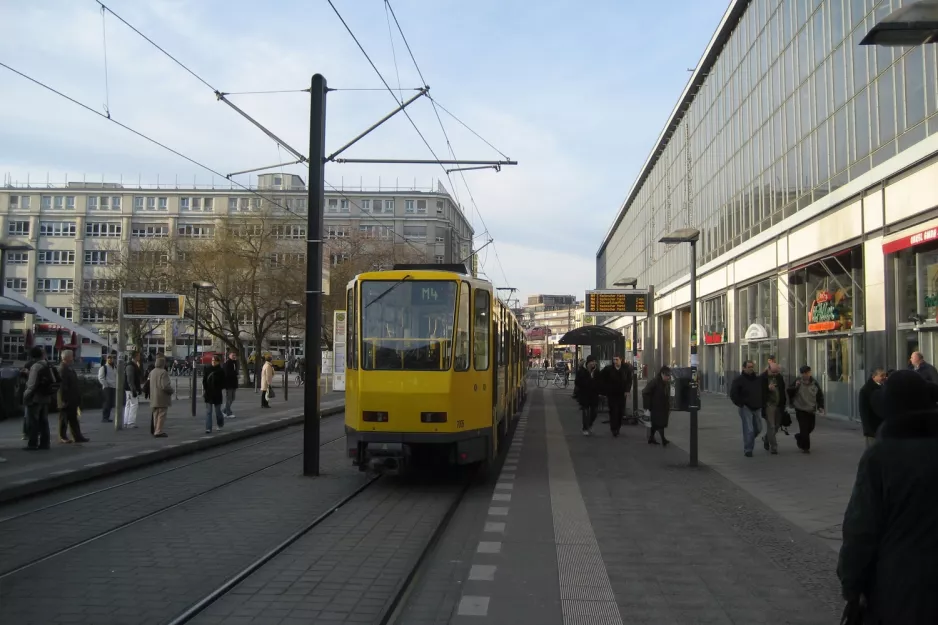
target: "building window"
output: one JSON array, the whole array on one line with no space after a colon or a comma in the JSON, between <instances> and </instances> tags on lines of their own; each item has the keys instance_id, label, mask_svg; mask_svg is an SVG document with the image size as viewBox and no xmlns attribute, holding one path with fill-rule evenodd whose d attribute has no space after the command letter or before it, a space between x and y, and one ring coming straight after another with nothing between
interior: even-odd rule
<instances>
[{"instance_id":1,"label":"building window","mask_svg":"<svg viewBox=\"0 0 938 625\"><path fill-rule=\"evenodd\" d=\"M336 267L346 261L350 259L349 254L345 253L332 253L330 256L330 262L332 267Z\"/></svg>"},{"instance_id":2,"label":"building window","mask_svg":"<svg viewBox=\"0 0 938 625\"><path fill-rule=\"evenodd\" d=\"M276 267L295 266L306 262L306 253L289 253L279 252L270 254L270 267Z\"/></svg>"},{"instance_id":3,"label":"building window","mask_svg":"<svg viewBox=\"0 0 938 625\"><path fill-rule=\"evenodd\" d=\"M88 197L88 210L112 210L119 211L121 208L121 196L112 196L110 197L104 196L98 197Z\"/></svg>"},{"instance_id":4,"label":"building window","mask_svg":"<svg viewBox=\"0 0 938 625\"><path fill-rule=\"evenodd\" d=\"M56 278L37 279L37 291L41 293L71 293L73 290L74 279Z\"/></svg>"},{"instance_id":5,"label":"building window","mask_svg":"<svg viewBox=\"0 0 938 625\"><path fill-rule=\"evenodd\" d=\"M278 226L273 229L274 236L278 239L303 239L306 235L306 227L301 225L284 225L282 226Z\"/></svg>"},{"instance_id":6,"label":"building window","mask_svg":"<svg viewBox=\"0 0 938 625\"><path fill-rule=\"evenodd\" d=\"M445 241L443 236L436 236L435 238L435 242L438 243L444 243Z\"/></svg>"},{"instance_id":7,"label":"building window","mask_svg":"<svg viewBox=\"0 0 938 625\"><path fill-rule=\"evenodd\" d=\"M416 212L419 214L427 214L427 203L425 199L420 199L416 201Z\"/></svg>"},{"instance_id":8,"label":"building window","mask_svg":"<svg viewBox=\"0 0 938 625\"><path fill-rule=\"evenodd\" d=\"M29 210L30 206L30 196L10 195L10 210Z\"/></svg>"},{"instance_id":9,"label":"building window","mask_svg":"<svg viewBox=\"0 0 938 625\"><path fill-rule=\"evenodd\" d=\"M98 198L94 196L88 196L86 199L86 206L88 210L98 210Z\"/></svg>"},{"instance_id":10,"label":"building window","mask_svg":"<svg viewBox=\"0 0 938 625\"><path fill-rule=\"evenodd\" d=\"M117 321L117 313L116 309L108 308L82 308L81 313L81 321L84 323L107 323Z\"/></svg>"},{"instance_id":11,"label":"building window","mask_svg":"<svg viewBox=\"0 0 938 625\"><path fill-rule=\"evenodd\" d=\"M66 203L66 210L75 210L75 196L67 196L65 197Z\"/></svg>"},{"instance_id":12,"label":"building window","mask_svg":"<svg viewBox=\"0 0 938 625\"><path fill-rule=\"evenodd\" d=\"M371 199L362 199L360 204L360 208L361 212L371 212L372 208Z\"/></svg>"},{"instance_id":13,"label":"building window","mask_svg":"<svg viewBox=\"0 0 938 625\"><path fill-rule=\"evenodd\" d=\"M49 311L55 315L56 315L67 320L73 320L73 308L69 307L49 307ZM54 321L50 319L49 321Z\"/></svg>"},{"instance_id":14,"label":"building window","mask_svg":"<svg viewBox=\"0 0 938 625\"><path fill-rule=\"evenodd\" d=\"M339 199L339 208L340 212L348 213L350 211L350 207L349 200L345 198Z\"/></svg>"},{"instance_id":15,"label":"building window","mask_svg":"<svg viewBox=\"0 0 938 625\"><path fill-rule=\"evenodd\" d=\"M6 288L14 291L24 293L27 289L27 278L6 278Z\"/></svg>"},{"instance_id":16,"label":"building window","mask_svg":"<svg viewBox=\"0 0 938 625\"><path fill-rule=\"evenodd\" d=\"M118 222L87 222L85 229L85 237L121 237L122 225Z\"/></svg>"},{"instance_id":17,"label":"building window","mask_svg":"<svg viewBox=\"0 0 938 625\"><path fill-rule=\"evenodd\" d=\"M7 263L11 265L18 264L28 264L28 252L7 252Z\"/></svg>"},{"instance_id":18,"label":"building window","mask_svg":"<svg viewBox=\"0 0 938 625\"><path fill-rule=\"evenodd\" d=\"M434 260L436 264L443 264L444 262L444 256L442 255L434 255Z\"/></svg>"},{"instance_id":19,"label":"building window","mask_svg":"<svg viewBox=\"0 0 938 625\"><path fill-rule=\"evenodd\" d=\"M437 200L436 203L436 210L437 214L442 214L444 211L444 202L441 200Z\"/></svg>"},{"instance_id":20,"label":"building window","mask_svg":"<svg viewBox=\"0 0 938 625\"><path fill-rule=\"evenodd\" d=\"M40 222L40 236L53 237L72 237L76 235L76 222Z\"/></svg>"},{"instance_id":21,"label":"building window","mask_svg":"<svg viewBox=\"0 0 938 625\"><path fill-rule=\"evenodd\" d=\"M145 206L145 198L141 196L134 196L134 210L139 211L144 210Z\"/></svg>"},{"instance_id":22,"label":"building window","mask_svg":"<svg viewBox=\"0 0 938 625\"><path fill-rule=\"evenodd\" d=\"M422 240L426 240L427 232L427 226L404 225L403 232L405 239Z\"/></svg>"},{"instance_id":23,"label":"building window","mask_svg":"<svg viewBox=\"0 0 938 625\"><path fill-rule=\"evenodd\" d=\"M391 227L386 226L366 225L359 225L359 231L362 237L372 239L381 239L386 240L391 238L392 231Z\"/></svg>"},{"instance_id":24,"label":"building window","mask_svg":"<svg viewBox=\"0 0 938 625\"><path fill-rule=\"evenodd\" d=\"M118 292L120 288L118 280L110 279L86 279L83 283L83 290L88 291L101 292L105 292L109 293L114 292Z\"/></svg>"},{"instance_id":25,"label":"building window","mask_svg":"<svg viewBox=\"0 0 938 625\"><path fill-rule=\"evenodd\" d=\"M777 278L771 278L739 289L737 293L738 309L738 327L741 347L740 364L746 360L752 360L759 370L764 367L769 356L777 354L777 305L778 301Z\"/></svg>"},{"instance_id":26,"label":"building window","mask_svg":"<svg viewBox=\"0 0 938 625\"><path fill-rule=\"evenodd\" d=\"M163 238L169 236L169 228L167 224L132 224L132 237L139 238Z\"/></svg>"},{"instance_id":27,"label":"building window","mask_svg":"<svg viewBox=\"0 0 938 625\"><path fill-rule=\"evenodd\" d=\"M39 250L37 259L39 264L50 265L73 265L75 261L75 252L66 250Z\"/></svg>"},{"instance_id":28,"label":"building window","mask_svg":"<svg viewBox=\"0 0 938 625\"><path fill-rule=\"evenodd\" d=\"M415 204L414 200L407 199L409 200L405 200L405 213L410 214L415 213Z\"/></svg>"},{"instance_id":29,"label":"building window","mask_svg":"<svg viewBox=\"0 0 938 625\"><path fill-rule=\"evenodd\" d=\"M337 226L330 225L326 227L326 239L334 239L347 238L349 235L350 227L345 225Z\"/></svg>"},{"instance_id":30,"label":"building window","mask_svg":"<svg viewBox=\"0 0 938 625\"><path fill-rule=\"evenodd\" d=\"M96 251L85 251L84 256L84 265L108 265L108 251L94 250Z\"/></svg>"},{"instance_id":31,"label":"building window","mask_svg":"<svg viewBox=\"0 0 938 625\"><path fill-rule=\"evenodd\" d=\"M329 198L327 201L327 212L338 212L338 199L334 198Z\"/></svg>"},{"instance_id":32,"label":"building window","mask_svg":"<svg viewBox=\"0 0 938 625\"><path fill-rule=\"evenodd\" d=\"M30 232L30 221L13 221L9 223L8 230L8 235L13 236L29 236Z\"/></svg>"},{"instance_id":33,"label":"building window","mask_svg":"<svg viewBox=\"0 0 938 625\"><path fill-rule=\"evenodd\" d=\"M384 200L384 208L383 213L393 213L395 209L395 201L392 199Z\"/></svg>"},{"instance_id":34,"label":"building window","mask_svg":"<svg viewBox=\"0 0 938 625\"><path fill-rule=\"evenodd\" d=\"M180 200L180 211L206 212L213 212L213 198L190 197L182 197Z\"/></svg>"},{"instance_id":35,"label":"building window","mask_svg":"<svg viewBox=\"0 0 938 625\"><path fill-rule=\"evenodd\" d=\"M214 226L205 225L181 224L177 230L177 234L182 237L191 238L214 238Z\"/></svg>"},{"instance_id":36,"label":"building window","mask_svg":"<svg viewBox=\"0 0 938 625\"><path fill-rule=\"evenodd\" d=\"M2 351L3 358L10 360L25 360L26 356L25 351L25 335L21 334L17 335L11 335L3 334Z\"/></svg>"}]
</instances>

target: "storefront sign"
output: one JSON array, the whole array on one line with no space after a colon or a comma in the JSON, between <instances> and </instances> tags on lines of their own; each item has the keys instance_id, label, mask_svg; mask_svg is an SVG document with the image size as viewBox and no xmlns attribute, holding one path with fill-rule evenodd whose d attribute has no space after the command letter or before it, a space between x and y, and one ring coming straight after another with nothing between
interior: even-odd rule
<instances>
[{"instance_id":1,"label":"storefront sign","mask_svg":"<svg viewBox=\"0 0 938 625\"><path fill-rule=\"evenodd\" d=\"M704 339L704 343L707 345L711 345L720 344L726 342L726 334L725 328L715 332L705 332Z\"/></svg>"},{"instance_id":2,"label":"storefront sign","mask_svg":"<svg viewBox=\"0 0 938 625\"><path fill-rule=\"evenodd\" d=\"M769 337L767 330L763 325L757 323L753 323L746 330L744 337L747 341L751 340L768 339Z\"/></svg>"},{"instance_id":3,"label":"storefront sign","mask_svg":"<svg viewBox=\"0 0 938 625\"><path fill-rule=\"evenodd\" d=\"M894 253L907 248L932 242L938 240L938 227L930 227L883 244L883 252L886 254Z\"/></svg>"},{"instance_id":4,"label":"storefront sign","mask_svg":"<svg viewBox=\"0 0 938 625\"><path fill-rule=\"evenodd\" d=\"M809 310L807 328L809 332L833 331L847 328L841 317L841 309L840 302L847 296L840 290L836 295L827 290L818 292L816 297Z\"/></svg>"}]
</instances>

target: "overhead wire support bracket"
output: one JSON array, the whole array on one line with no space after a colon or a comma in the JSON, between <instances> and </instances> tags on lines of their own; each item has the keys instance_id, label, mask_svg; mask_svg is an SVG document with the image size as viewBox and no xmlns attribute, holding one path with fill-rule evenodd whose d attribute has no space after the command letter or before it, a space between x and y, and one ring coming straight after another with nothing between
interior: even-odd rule
<instances>
[{"instance_id":1,"label":"overhead wire support bracket","mask_svg":"<svg viewBox=\"0 0 938 625\"><path fill-rule=\"evenodd\" d=\"M419 89L417 94L402 103L397 107L346 144L326 158L326 162L337 162L336 157L362 139L411 104L421 97L427 95L429 87L424 87Z\"/></svg>"},{"instance_id":2,"label":"overhead wire support bracket","mask_svg":"<svg viewBox=\"0 0 938 625\"><path fill-rule=\"evenodd\" d=\"M493 169L497 172L501 172L501 164L496 164L492 165L487 165L475 166L456 168L447 169L445 170L447 174L455 172L468 171L472 170Z\"/></svg>"},{"instance_id":3,"label":"overhead wire support bracket","mask_svg":"<svg viewBox=\"0 0 938 625\"><path fill-rule=\"evenodd\" d=\"M518 165L517 161L508 160L504 161L460 160L432 159L349 159L341 158L332 161L341 164L420 164L443 165L478 165L492 167L497 165L499 166Z\"/></svg>"},{"instance_id":4,"label":"overhead wire support bracket","mask_svg":"<svg viewBox=\"0 0 938 625\"><path fill-rule=\"evenodd\" d=\"M249 121L275 142L280 145L298 159L302 163L308 161L308 158L285 142L230 101L225 96L222 92L216 90L215 93L217 99L225 103L242 116Z\"/></svg>"},{"instance_id":5,"label":"overhead wire support bracket","mask_svg":"<svg viewBox=\"0 0 938 625\"><path fill-rule=\"evenodd\" d=\"M267 170L292 165L300 164L304 162L303 160L296 160L290 162L271 165L234 172L226 175L227 180L232 178L232 177L244 174Z\"/></svg>"}]
</instances>

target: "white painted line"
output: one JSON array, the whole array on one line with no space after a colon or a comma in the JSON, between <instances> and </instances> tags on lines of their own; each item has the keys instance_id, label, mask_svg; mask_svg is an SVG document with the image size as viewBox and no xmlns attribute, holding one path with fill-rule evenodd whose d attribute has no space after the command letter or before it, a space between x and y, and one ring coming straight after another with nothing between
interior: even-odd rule
<instances>
[{"instance_id":1,"label":"white painted line","mask_svg":"<svg viewBox=\"0 0 938 625\"><path fill-rule=\"evenodd\" d=\"M509 511L509 507L490 507L487 513L491 516L507 516Z\"/></svg>"},{"instance_id":2,"label":"white painted line","mask_svg":"<svg viewBox=\"0 0 938 625\"><path fill-rule=\"evenodd\" d=\"M495 541L483 541L479 543L477 549L477 553L496 554L501 552L501 547L502 543Z\"/></svg>"},{"instance_id":3,"label":"white painted line","mask_svg":"<svg viewBox=\"0 0 938 625\"><path fill-rule=\"evenodd\" d=\"M490 598L481 596L462 596L456 613L461 616L487 616Z\"/></svg>"},{"instance_id":4,"label":"white painted line","mask_svg":"<svg viewBox=\"0 0 938 625\"><path fill-rule=\"evenodd\" d=\"M89 463L84 465L85 468L89 468L99 466L106 464L105 462L92 462L94 463Z\"/></svg>"},{"instance_id":5,"label":"white painted line","mask_svg":"<svg viewBox=\"0 0 938 625\"><path fill-rule=\"evenodd\" d=\"M63 470L52 472L51 471L49 475L55 476L59 476L68 474L74 472L74 469L65 469L67 470Z\"/></svg>"},{"instance_id":6,"label":"white painted line","mask_svg":"<svg viewBox=\"0 0 938 625\"><path fill-rule=\"evenodd\" d=\"M496 571L497 567L494 565L481 565L473 564L470 569L468 579L475 581L494 581Z\"/></svg>"},{"instance_id":7,"label":"white painted line","mask_svg":"<svg viewBox=\"0 0 938 625\"><path fill-rule=\"evenodd\" d=\"M30 483L35 482L37 478L27 478L29 479L24 479L18 480L11 482L12 484L17 485L22 485Z\"/></svg>"},{"instance_id":8,"label":"white painted line","mask_svg":"<svg viewBox=\"0 0 938 625\"><path fill-rule=\"evenodd\" d=\"M495 488L501 490L513 490L514 484L512 483L511 483L500 482L496 483Z\"/></svg>"},{"instance_id":9,"label":"white painted line","mask_svg":"<svg viewBox=\"0 0 938 625\"><path fill-rule=\"evenodd\" d=\"M181 441L180 445L181 444L187 444L196 442L196 439L189 439L191 440L187 440Z\"/></svg>"},{"instance_id":10,"label":"white painted line","mask_svg":"<svg viewBox=\"0 0 938 625\"><path fill-rule=\"evenodd\" d=\"M499 477L500 480L514 480L516 476L515 475L514 473L502 473Z\"/></svg>"},{"instance_id":11,"label":"white painted line","mask_svg":"<svg viewBox=\"0 0 938 625\"><path fill-rule=\"evenodd\" d=\"M485 532L496 533L505 533L506 523L502 522L494 522L488 521L485 523L484 530Z\"/></svg>"},{"instance_id":12,"label":"white painted line","mask_svg":"<svg viewBox=\"0 0 938 625\"><path fill-rule=\"evenodd\" d=\"M510 502L512 498L511 494L499 493L494 493L492 497L492 501L499 501Z\"/></svg>"},{"instance_id":13,"label":"white painted line","mask_svg":"<svg viewBox=\"0 0 938 625\"><path fill-rule=\"evenodd\" d=\"M127 455L123 456L119 456L114 458L114 460L123 460L131 458L133 456Z\"/></svg>"}]
</instances>

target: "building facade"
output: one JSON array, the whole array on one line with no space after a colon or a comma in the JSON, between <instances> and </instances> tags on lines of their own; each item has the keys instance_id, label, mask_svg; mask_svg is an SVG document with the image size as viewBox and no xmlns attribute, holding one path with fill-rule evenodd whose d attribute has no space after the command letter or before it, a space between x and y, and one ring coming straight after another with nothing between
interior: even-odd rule
<instances>
[{"instance_id":1,"label":"building facade","mask_svg":"<svg viewBox=\"0 0 938 625\"><path fill-rule=\"evenodd\" d=\"M550 358L552 353L555 355L567 349L557 346L557 341L567 332L577 327L578 312L582 320L583 302L578 303L575 295L546 295L540 294L530 296L522 308L519 319L527 331L527 338L529 353L534 358Z\"/></svg>"},{"instance_id":2,"label":"building facade","mask_svg":"<svg viewBox=\"0 0 938 625\"><path fill-rule=\"evenodd\" d=\"M640 323L649 362L688 366L690 341L697 336L703 390L725 392L744 359L752 359L762 368L769 354L777 355L789 376L808 363L825 391L830 413L855 418L857 392L875 367L905 367L911 351L921 350L929 361L938 358L938 62L936 47L882 48L857 45L870 28L902 2L859 0L733 0L597 253L597 287L605 287L626 276L640 276L639 288L655 287L654 318ZM664 246L658 239L679 228L697 228L698 328L690 328L689 245ZM613 325L626 328L632 321L620 318Z\"/></svg>"},{"instance_id":3,"label":"building facade","mask_svg":"<svg viewBox=\"0 0 938 625\"><path fill-rule=\"evenodd\" d=\"M62 185L6 185L0 188L0 229L7 244L27 243L34 251L6 251L4 289L19 293L51 311L51 320L28 315L24 322L5 322L2 345L3 358L13 358L21 349L28 329L33 331L37 344L50 344L62 321L86 325L111 342L116 341L116 321L95 308L82 306L77 290L100 288L115 246L126 245L131 250L147 239L211 240L227 224L255 219L276 220L277 239L282 241L283 251L294 248L305 257L307 192L302 179L294 175L266 174L258 177L258 187L251 192L238 187L212 188L146 187L107 183L72 182ZM325 230L324 286L328 288L328 269L342 263L346 256L340 243L351 238L406 246L426 262L447 263L466 259L471 252L472 228L461 209L441 187L434 190L327 191L324 212ZM190 352L191 328L166 324L155 328L145 339L145 349L180 356ZM211 349L216 340L206 337L203 349Z\"/></svg>"}]
</instances>

